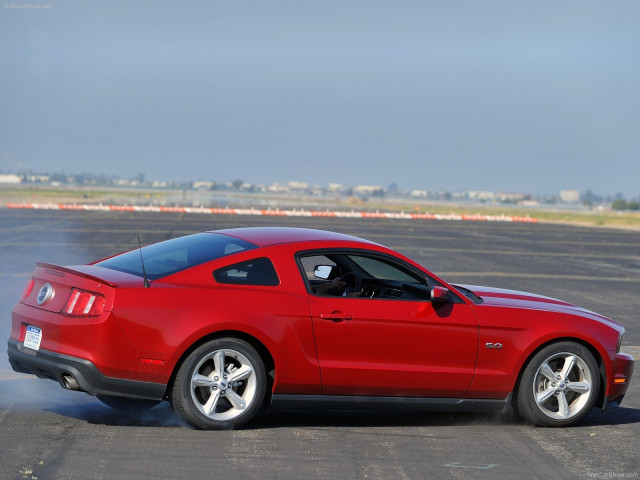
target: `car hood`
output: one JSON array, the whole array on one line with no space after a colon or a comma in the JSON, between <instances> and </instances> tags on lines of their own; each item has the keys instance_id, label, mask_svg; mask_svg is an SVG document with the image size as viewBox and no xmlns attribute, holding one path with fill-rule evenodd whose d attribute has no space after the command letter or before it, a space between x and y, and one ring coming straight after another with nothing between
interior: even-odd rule
<instances>
[{"instance_id":1,"label":"car hood","mask_svg":"<svg viewBox=\"0 0 640 480\"><path fill-rule=\"evenodd\" d=\"M547 311L566 314L588 318L605 323L617 329L621 329L622 325L606 317L586 309L564 301L549 297L521 291L472 285L460 285L460 287L467 289L471 291L483 300L482 305L487 306L505 307Z\"/></svg>"}]
</instances>

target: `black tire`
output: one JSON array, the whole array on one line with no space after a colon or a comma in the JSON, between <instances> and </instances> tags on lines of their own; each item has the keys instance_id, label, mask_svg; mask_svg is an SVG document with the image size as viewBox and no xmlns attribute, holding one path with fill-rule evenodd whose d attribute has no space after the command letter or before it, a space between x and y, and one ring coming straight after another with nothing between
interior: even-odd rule
<instances>
[{"instance_id":1,"label":"black tire","mask_svg":"<svg viewBox=\"0 0 640 480\"><path fill-rule=\"evenodd\" d=\"M580 421L591 411L597 399L600 386L600 376L597 363L591 352L585 346L572 342L559 342L547 346L538 352L529 362L525 368L517 392L517 409L521 415L538 426L551 427L560 427L572 425Z\"/></svg>"},{"instance_id":2,"label":"black tire","mask_svg":"<svg viewBox=\"0 0 640 480\"><path fill-rule=\"evenodd\" d=\"M161 401L157 400L141 399L125 397L99 395L96 398L104 404L112 408L123 412L139 414L147 411L161 403Z\"/></svg>"},{"instance_id":3,"label":"black tire","mask_svg":"<svg viewBox=\"0 0 640 480\"><path fill-rule=\"evenodd\" d=\"M222 338L207 342L194 350L184 361L176 374L171 393L171 402L175 412L191 425L201 429L235 429L250 421L259 411L262 405L266 389L266 374L264 364L259 354L248 342L234 338Z\"/></svg>"}]
</instances>

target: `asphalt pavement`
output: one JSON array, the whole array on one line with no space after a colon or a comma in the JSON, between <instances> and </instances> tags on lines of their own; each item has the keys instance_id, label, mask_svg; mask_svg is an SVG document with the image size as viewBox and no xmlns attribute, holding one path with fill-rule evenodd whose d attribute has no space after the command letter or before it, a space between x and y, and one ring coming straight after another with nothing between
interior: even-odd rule
<instances>
[{"instance_id":1,"label":"asphalt pavement","mask_svg":"<svg viewBox=\"0 0 640 480\"><path fill-rule=\"evenodd\" d=\"M593 478L639 478L640 375L635 378L621 407L603 413L595 409L580 426L564 429L535 428L512 415L419 413L396 410L358 412L306 409L269 411L247 428L236 431L198 431L184 424L164 403L144 414L120 414L86 394L64 390L55 383L11 372L5 354L0 354L0 479L89 479L156 478L329 479L519 478L570 479ZM11 311L37 261L69 265L85 263L137 246L138 234L143 244L200 231L243 226L294 226L326 229L361 236L398 250L453 283L481 284L529 291L570 301L624 323L627 330L622 347L638 358L640 342L640 232L541 224L363 219L256 217L161 213L45 211L0 209L0 338L8 339Z\"/></svg>"}]
</instances>

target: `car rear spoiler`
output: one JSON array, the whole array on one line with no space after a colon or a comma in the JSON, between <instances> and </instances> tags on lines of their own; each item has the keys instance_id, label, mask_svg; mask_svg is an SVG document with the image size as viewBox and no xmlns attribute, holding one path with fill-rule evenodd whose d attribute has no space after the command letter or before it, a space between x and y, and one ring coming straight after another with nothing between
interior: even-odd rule
<instances>
[{"instance_id":1,"label":"car rear spoiler","mask_svg":"<svg viewBox=\"0 0 640 480\"><path fill-rule=\"evenodd\" d=\"M117 287L118 285L114 283L92 275L85 273L81 271L66 267L48 263L42 262L36 262L36 266L47 269L54 275L58 272L62 272L72 274L78 276L101 283L105 284L112 287Z\"/></svg>"}]
</instances>

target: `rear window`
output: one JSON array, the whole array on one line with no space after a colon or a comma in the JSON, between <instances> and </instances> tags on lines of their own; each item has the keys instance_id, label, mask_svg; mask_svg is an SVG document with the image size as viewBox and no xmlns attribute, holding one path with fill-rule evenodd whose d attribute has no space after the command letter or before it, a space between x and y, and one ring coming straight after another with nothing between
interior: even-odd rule
<instances>
[{"instance_id":1,"label":"rear window","mask_svg":"<svg viewBox=\"0 0 640 480\"><path fill-rule=\"evenodd\" d=\"M231 254L256 248L257 246L249 242L229 236L212 233L200 233L169 240L127 252L99 262L94 265L143 277L142 260L148 279L154 280Z\"/></svg>"}]
</instances>

